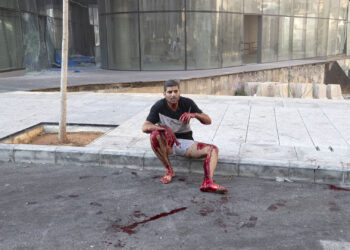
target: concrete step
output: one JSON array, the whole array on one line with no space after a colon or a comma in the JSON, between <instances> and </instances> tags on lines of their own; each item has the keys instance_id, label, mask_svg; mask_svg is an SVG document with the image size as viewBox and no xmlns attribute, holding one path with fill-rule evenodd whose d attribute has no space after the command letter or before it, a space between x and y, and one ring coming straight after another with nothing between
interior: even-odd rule
<instances>
[{"instance_id":1,"label":"concrete step","mask_svg":"<svg viewBox=\"0 0 350 250\"><path fill-rule=\"evenodd\" d=\"M350 184L350 156L348 149L336 150L339 152L320 152L310 148L283 147L279 152L274 145L260 145L244 144L241 148L242 152L238 155L230 155L226 154L220 155L217 168L215 174L219 175L252 177L290 181L299 181L315 183L321 183L346 185ZM74 165L104 167L125 167L141 171L148 170L155 170L164 171L164 167L151 150L129 149L121 150L87 147L55 146L50 146L19 144L0 144L0 162L24 163L34 167L37 164L55 164L69 166ZM193 173L203 173L203 167L204 159L189 159L178 156L170 156L170 160L176 172ZM291 156L291 151L295 151L297 157ZM254 152L249 153L249 149L254 149ZM266 152L266 157L263 157L262 152ZM276 151L275 155L270 152ZM254 153L258 157L253 157ZM261 152L256 154L257 150Z\"/></svg>"}]
</instances>

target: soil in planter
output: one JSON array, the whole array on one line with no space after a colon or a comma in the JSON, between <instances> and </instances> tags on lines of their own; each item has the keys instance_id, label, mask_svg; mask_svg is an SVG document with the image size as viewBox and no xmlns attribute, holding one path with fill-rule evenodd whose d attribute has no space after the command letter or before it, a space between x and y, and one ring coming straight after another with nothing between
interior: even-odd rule
<instances>
[{"instance_id":1,"label":"soil in planter","mask_svg":"<svg viewBox=\"0 0 350 250\"><path fill-rule=\"evenodd\" d=\"M32 140L29 144L44 145L59 145L80 146L85 146L93 141L99 137L103 135L103 133L101 132L73 132L71 133L67 133L68 142L66 143L60 143L58 140L58 133L46 133L40 134L34 138Z\"/></svg>"}]
</instances>

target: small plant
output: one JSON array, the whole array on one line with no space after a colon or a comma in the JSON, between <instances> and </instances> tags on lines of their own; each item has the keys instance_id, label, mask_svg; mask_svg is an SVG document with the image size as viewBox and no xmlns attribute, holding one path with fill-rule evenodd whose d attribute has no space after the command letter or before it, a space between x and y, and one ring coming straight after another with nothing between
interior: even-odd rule
<instances>
[{"instance_id":1,"label":"small plant","mask_svg":"<svg viewBox=\"0 0 350 250\"><path fill-rule=\"evenodd\" d=\"M246 96L246 92L245 94L244 90L236 90L235 94L233 95L238 96Z\"/></svg>"}]
</instances>

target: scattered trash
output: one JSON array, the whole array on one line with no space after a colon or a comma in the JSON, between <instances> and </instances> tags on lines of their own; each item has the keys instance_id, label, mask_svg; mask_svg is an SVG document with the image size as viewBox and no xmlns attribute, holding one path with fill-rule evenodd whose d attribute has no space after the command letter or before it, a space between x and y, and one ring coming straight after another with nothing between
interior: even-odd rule
<instances>
[{"instance_id":1,"label":"scattered trash","mask_svg":"<svg viewBox=\"0 0 350 250\"><path fill-rule=\"evenodd\" d=\"M292 183L293 181L288 178L282 177L276 177L276 182L287 182Z\"/></svg>"}]
</instances>

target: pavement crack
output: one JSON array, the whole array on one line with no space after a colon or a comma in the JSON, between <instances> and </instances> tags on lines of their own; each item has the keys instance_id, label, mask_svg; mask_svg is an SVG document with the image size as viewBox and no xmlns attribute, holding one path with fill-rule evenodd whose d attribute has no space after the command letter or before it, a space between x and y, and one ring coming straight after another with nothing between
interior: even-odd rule
<instances>
[{"instance_id":1,"label":"pavement crack","mask_svg":"<svg viewBox=\"0 0 350 250\"><path fill-rule=\"evenodd\" d=\"M274 112L275 122L276 131L277 133L278 143L280 146L280 141L278 127L277 120L276 111L276 107L274 107Z\"/></svg>"},{"instance_id":2,"label":"pavement crack","mask_svg":"<svg viewBox=\"0 0 350 250\"><path fill-rule=\"evenodd\" d=\"M344 137L341 132L331 120L324 110L321 108L320 108L322 112L327 119L330 123L331 125L337 132L343 140L349 147L350 145L346 139ZM332 149L331 151L333 152Z\"/></svg>"},{"instance_id":3,"label":"pavement crack","mask_svg":"<svg viewBox=\"0 0 350 250\"><path fill-rule=\"evenodd\" d=\"M245 139L245 143L247 143L247 138L248 134L249 126L250 119L252 106L250 104L249 108L250 106L249 111L249 113L247 125L246 134Z\"/></svg>"},{"instance_id":4,"label":"pavement crack","mask_svg":"<svg viewBox=\"0 0 350 250\"><path fill-rule=\"evenodd\" d=\"M299 109L297 109L297 111L302 121L307 132L309 136L311 141L316 149L316 147L317 147L315 143L312 138L310 133L302 116Z\"/></svg>"},{"instance_id":5,"label":"pavement crack","mask_svg":"<svg viewBox=\"0 0 350 250\"><path fill-rule=\"evenodd\" d=\"M213 141L217 133L217 132L219 129L226 114L228 109L229 105L227 105L224 113L221 120L220 121L220 122L217 128L216 129L216 130L212 138L211 137L211 141Z\"/></svg>"}]
</instances>

